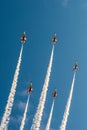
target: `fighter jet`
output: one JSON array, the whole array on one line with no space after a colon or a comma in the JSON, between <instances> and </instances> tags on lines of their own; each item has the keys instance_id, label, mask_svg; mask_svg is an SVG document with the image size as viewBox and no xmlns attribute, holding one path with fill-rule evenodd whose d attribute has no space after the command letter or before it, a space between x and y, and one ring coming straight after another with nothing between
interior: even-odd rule
<instances>
[{"instance_id":1,"label":"fighter jet","mask_svg":"<svg viewBox=\"0 0 87 130\"><path fill-rule=\"evenodd\" d=\"M30 82L30 85L27 90L28 94L29 94L33 91L32 82Z\"/></svg>"},{"instance_id":2,"label":"fighter jet","mask_svg":"<svg viewBox=\"0 0 87 130\"><path fill-rule=\"evenodd\" d=\"M26 42L27 38L26 37L26 33L24 32L21 38L21 42L24 44Z\"/></svg>"},{"instance_id":3,"label":"fighter jet","mask_svg":"<svg viewBox=\"0 0 87 130\"><path fill-rule=\"evenodd\" d=\"M75 72L78 68L78 66L77 61L73 67L73 69Z\"/></svg>"},{"instance_id":4,"label":"fighter jet","mask_svg":"<svg viewBox=\"0 0 87 130\"><path fill-rule=\"evenodd\" d=\"M56 33L54 33L54 38L53 36L52 43L55 44L56 44L57 40L56 35Z\"/></svg>"},{"instance_id":5,"label":"fighter jet","mask_svg":"<svg viewBox=\"0 0 87 130\"><path fill-rule=\"evenodd\" d=\"M58 94L56 90L54 90L52 97L55 99L56 98Z\"/></svg>"}]
</instances>

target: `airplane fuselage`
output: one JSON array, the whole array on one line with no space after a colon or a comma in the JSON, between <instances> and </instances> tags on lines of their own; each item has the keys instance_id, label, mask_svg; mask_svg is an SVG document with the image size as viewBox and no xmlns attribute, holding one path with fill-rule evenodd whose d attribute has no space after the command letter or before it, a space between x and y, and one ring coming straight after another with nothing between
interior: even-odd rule
<instances>
[{"instance_id":1,"label":"airplane fuselage","mask_svg":"<svg viewBox=\"0 0 87 130\"><path fill-rule=\"evenodd\" d=\"M24 36L21 38L21 42L24 43L26 42L26 36Z\"/></svg>"},{"instance_id":2,"label":"airplane fuselage","mask_svg":"<svg viewBox=\"0 0 87 130\"><path fill-rule=\"evenodd\" d=\"M24 43L26 42L27 38L26 37L26 33L24 32L21 38L21 42Z\"/></svg>"},{"instance_id":3,"label":"airplane fuselage","mask_svg":"<svg viewBox=\"0 0 87 130\"><path fill-rule=\"evenodd\" d=\"M53 98L56 98L58 94L57 94L56 90L53 94Z\"/></svg>"},{"instance_id":4,"label":"airplane fuselage","mask_svg":"<svg viewBox=\"0 0 87 130\"><path fill-rule=\"evenodd\" d=\"M30 86L28 89L28 93L31 93L33 90L34 89Z\"/></svg>"},{"instance_id":5,"label":"airplane fuselage","mask_svg":"<svg viewBox=\"0 0 87 130\"><path fill-rule=\"evenodd\" d=\"M75 65L73 68L73 70L77 70L78 69L78 65Z\"/></svg>"},{"instance_id":6,"label":"airplane fuselage","mask_svg":"<svg viewBox=\"0 0 87 130\"><path fill-rule=\"evenodd\" d=\"M56 35L56 33L54 33L54 36L52 40L53 44L56 44L57 40Z\"/></svg>"}]
</instances>

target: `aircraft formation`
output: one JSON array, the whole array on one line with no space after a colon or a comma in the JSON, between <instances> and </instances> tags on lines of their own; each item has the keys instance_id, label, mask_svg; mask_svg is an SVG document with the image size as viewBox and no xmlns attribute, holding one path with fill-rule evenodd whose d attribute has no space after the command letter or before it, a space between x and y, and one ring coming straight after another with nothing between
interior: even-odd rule
<instances>
[{"instance_id":1,"label":"aircraft formation","mask_svg":"<svg viewBox=\"0 0 87 130\"><path fill-rule=\"evenodd\" d=\"M9 122L8 118L9 119L11 112L13 104L14 99L15 93L14 93L16 90L17 83L19 71L20 69L20 67L22 55L23 46L22 46L20 54L21 56L19 56L18 64L17 64L19 68L15 71L17 71L16 74L17 72L16 76L14 76L13 84L12 88L13 87L10 94L11 96L10 95L7 102L8 104L6 105L10 107L5 107L7 108L6 112L5 112L1 123L0 130L3 130L7 128ZM53 52L54 48L52 50L50 61L48 68L49 71L50 69L49 74L47 72L46 78L47 76L46 82L48 83L44 83L47 85L49 82L51 69L52 65L52 61L51 61L53 56ZM30 81L30 84L28 88L27 87L27 92L29 95L30 98L31 93L32 95L33 89L32 81ZM37 129L37 124L38 124L40 124L41 119L40 119L39 123L37 121L38 118L41 118L43 111L44 107L43 105L43 109L40 107L42 107L40 104L39 108L41 109L39 112L36 112L41 114L41 116L37 117L39 116L37 116L36 121L36 127ZM49 86L45 86L45 88L46 90L44 91L44 88L43 90L44 92L43 91L42 93L42 98L40 99L44 100L42 102L44 101L45 102L41 104L45 104L47 90L49 89L46 89L46 87L48 87ZM20 39L22 44L26 44L25 43L27 39L26 32L24 32ZM58 95L58 93L56 89L55 89L52 94L53 101L55 101L55 100ZM54 35L52 39L52 40L53 48L54 46L57 42L56 32L55 34L54 32ZM73 71L76 72L78 68L78 64L77 61L76 61L73 67ZM27 113L28 104L29 100L29 97L28 99L25 112L26 113ZM14 87L14 83L16 80L16 84ZM38 125L38 129L36 130L39 130L40 125L39 127ZM25 120L25 116L24 117L23 121ZM31 130L33 130L32 128L34 127L31 127ZM49 66L51 66L50 68L49 70ZM25 114L23 114L25 115L27 115ZM7 114L7 118L6 116ZM22 130L21 128L20 130ZM61 128L60 130L62 130ZM44 96L43 94L44 93ZM52 113L51 114L52 116ZM34 125L34 122L33 123Z\"/></svg>"},{"instance_id":2,"label":"aircraft formation","mask_svg":"<svg viewBox=\"0 0 87 130\"><path fill-rule=\"evenodd\" d=\"M26 32L24 32L21 38L21 42L24 44L25 43L27 39L26 34ZM32 84L32 80L30 83L30 85L27 90L28 94L31 94L33 90ZM55 32L54 35L52 39L52 43L55 44L57 43L57 39L56 34ZM73 67L73 69L75 72L78 68L78 64L77 61L76 61ZM56 90L54 90L52 97L55 98L56 98L58 94Z\"/></svg>"},{"instance_id":3,"label":"aircraft formation","mask_svg":"<svg viewBox=\"0 0 87 130\"><path fill-rule=\"evenodd\" d=\"M20 39L22 40L20 41L24 44L25 43L27 39L26 34L26 32L24 32ZM54 33L54 35L52 39L52 43L55 44L56 44L57 40L56 33Z\"/></svg>"},{"instance_id":4,"label":"aircraft formation","mask_svg":"<svg viewBox=\"0 0 87 130\"><path fill-rule=\"evenodd\" d=\"M32 82L31 80L30 85L27 90L28 94L31 94L33 90ZM58 95L57 91L55 90L57 89L55 89L52 95L53 98L55 99ZM73 70L76 71L77 71L78 67L78 65L76 61L73 67Z\"/></svg>"},{"instance_id":5,"label":"aircraft formation","mask_svg":"<svg viewBox=\"0 0 87 130\"><path fill-rule=\"evenodd\" d=\"M27 39L26 34L26 33L25 31L21 37L21 43L25 44L23 43L25 43ZM31 80L30 85L27 90L28 94L31 94L33 90L32 82ZM57 43L57 39L56 34L55 32L54 35L52 39L52 43L55 44ZM53 92L53 93L52 97L55 98L56 98L58 94L56 90Z\"/></svg>"}]
</instances>

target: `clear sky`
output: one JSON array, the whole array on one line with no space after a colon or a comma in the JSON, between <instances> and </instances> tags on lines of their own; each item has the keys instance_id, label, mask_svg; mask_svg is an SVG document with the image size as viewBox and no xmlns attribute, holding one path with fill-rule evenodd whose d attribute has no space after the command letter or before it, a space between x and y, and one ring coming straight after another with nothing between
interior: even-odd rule
<instances>
[{"instance_id":1,"label":"clear sky","mask_svg":"<svg viewBox=\"0 0 87 130\"><path fill-rule=\"evenodd\" d=\"M71 107L66 130L87 130L87 100L86 102L87 96L87 56L87 1L85 0L31 0L33 1L27 0L17 0L13 1L11 0L5 1L7 0L2 0L0 3L0 123L2 118L11 86L14 74L18 59L21 47L20 37L24 31L26 31L27 37L27 41L24 47L20 73L18 81L17 90L11 116L11 119L9 125L8 130L19 130L20 125L24 110L27 99L27 89L31 80L33 83L34 90L31 96L28 109L27 118L24 130L30 130L32 123L33 118L35 114L37 108L45 77L50 58L52 47L52 39L54 32L56 32L58 40L57 44L55 46L53 63L50 81L49 85L49 89L47 95L45 107L41 124L41 130L44 130L48 119L52 102L52 93L55 88L57 89L59 96L56 98L51 126L51 130L59 130L66 104L72 82L73 74L72 68L76 60L78 61L79 68L76 75L75 86L72 101Z\"/></svg>"}]
</instances>

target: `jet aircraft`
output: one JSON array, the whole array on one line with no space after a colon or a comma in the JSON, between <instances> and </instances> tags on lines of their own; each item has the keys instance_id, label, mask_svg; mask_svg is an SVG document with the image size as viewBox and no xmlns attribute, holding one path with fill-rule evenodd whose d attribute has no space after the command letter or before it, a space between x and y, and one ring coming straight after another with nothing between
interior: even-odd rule
<instances>
[{"instance_id":1,"label":"jet aircraft","mask_svg":"<svg viewBox=\"0 0 87 130\"><path fill-rule=\"evenodd\" d=\"M52 39L52 43L55 44L56 44L57 40L56 35L56 33L54 33L54 37Z\"/></svg>"},{"instance_id":2,"label":"jet aircraft","mask_svg":"<svg viewBox=\"0 0 87 130\"><path fill-rule=\"evenodd\" d=\"M55 99L56 98L58 94L56 90L54 90L52 97Z\"/></svg>"},{"instance_id":3,"label":"jet aircraft","mask_svg":"<svg viewBox=\"0 0 87 130\"><path fill-rule=\"evenodd\" d=\"M33 89L32 84L32 82L30 82L30 85L27 90L29 94L32 93Z\"/></svg>"},{"instance_id":4,"label":"jet aircraft","mask_svg":"<svg viewBox=\"0 0 87 130\"><path fill-rule=\"evenodd\" d=\"M78 68L78 66L77 61L73 67L73 69L75 72Z\"/></svg>"},{"instance_id":5,"label":"jet aircraft","mask_svg":"<svg viewBox=\"0 0 87 130\"><path fill-rule=\"evenodd\" d=\"M26 33L24 32L21 38L21 42L24 44L26 41L27 40Z\"/></svg>"}]
</instances>

